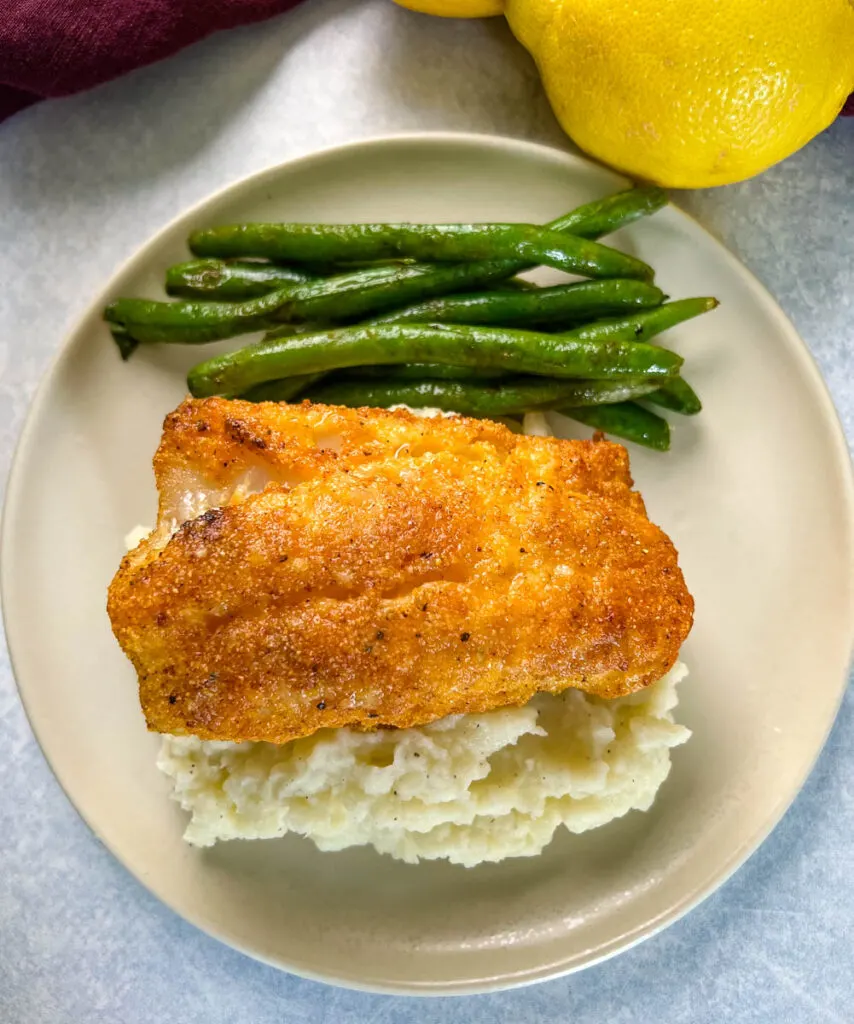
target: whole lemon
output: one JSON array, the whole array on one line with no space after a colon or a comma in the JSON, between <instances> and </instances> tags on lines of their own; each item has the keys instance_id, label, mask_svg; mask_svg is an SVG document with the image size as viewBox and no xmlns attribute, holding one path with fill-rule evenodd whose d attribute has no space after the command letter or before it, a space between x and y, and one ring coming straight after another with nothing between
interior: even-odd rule
<instances>
[{"instance_id":1,"label":"whole lemon","mask_svg":"<svg viewBox=\"0 0 854 1024\"><path fill-rule=\"evenodd\" d=\"M415 11L446 17L467 18L487 17L503 13L504 0L395 0L402 6Z\"/></svg>"},{"instance_id":2,"label":"whole lemon","mask_svg":"<svg viewBox=\"0 0 854 1024\"><path fill-rule=\"evenodd\" d=\"M512 31L535 59L557 118L570 137L591 155L629 175L671 187L707 187L748 178L794 152L831 123L854 88L854 0L520 0L505 0L504 10ZM472 0L405 0L425 11L446 14L480 5Z\"/></svg>"}]
</instances>

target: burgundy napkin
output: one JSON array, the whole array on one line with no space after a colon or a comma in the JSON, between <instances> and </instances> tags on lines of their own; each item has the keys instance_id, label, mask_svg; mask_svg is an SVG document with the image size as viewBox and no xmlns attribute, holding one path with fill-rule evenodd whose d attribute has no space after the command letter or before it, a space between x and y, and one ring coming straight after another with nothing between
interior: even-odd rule
<instances>
[{"instance_id":1,"label":"burgundy napkin","mask_svg":"<svg viewBox=\"0 0 854 1024\"><path fill-rule=\"evenodd\" d=\"M300 0L0 0L0 121L39 99L62 96L84 90L141 66L155 62L216 31L266 19L296 5ZM854 115L854 95L848 101L842 113Z\"/></svg>"},{"instance_id":2,"label":"burgundy napkin","mask_svg":"<svg viewBox=\"0 0 854 1024\"><path fill-rule=\"evenodd\" d=\"M300 0L0 0L0 121L40 99L63 96L86 89L163 58L216 31L269 18L296 5Z\"/></svg>"}]
</instances>

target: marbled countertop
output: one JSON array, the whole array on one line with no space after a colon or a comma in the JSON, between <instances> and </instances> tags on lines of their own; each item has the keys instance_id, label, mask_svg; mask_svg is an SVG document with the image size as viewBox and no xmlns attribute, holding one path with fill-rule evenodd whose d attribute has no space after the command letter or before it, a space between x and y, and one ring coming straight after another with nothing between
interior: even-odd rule
<instances>
[{"instance_id":1,"label":"marbled countertop","mask_svg":"<svg viewBox=\"0 0 854 1024\"><path fill-rule=\"evenodd\" d=\"M774 834L724 888L668 931L614 960L577 975L517 992L428 1002L352 993L301 980L260 965L202 935L148 895L91 835L56 784L27 726L3 646L0 655L0 1019L4 1024L204 1022L211 1024L491 1022L581 1024L854 1022L854 787L854 696L849 691L833 733L805 789ZM116 266L173 216L221 186L273 163L353 138L420 130L493 132L566 147L541 91L535 69L501 22L445 22L412 15L383 0L308 0L305 6L272 22L214 37L176 58L84 95L31 108L0 127L0 479L4 480L31 393L65 333ZM764 281L793 320L820 363L850 438L854 441L854 118L838 123L784 164L745 184L674 197L726 243Z\"/></svg>"}]
</instances>

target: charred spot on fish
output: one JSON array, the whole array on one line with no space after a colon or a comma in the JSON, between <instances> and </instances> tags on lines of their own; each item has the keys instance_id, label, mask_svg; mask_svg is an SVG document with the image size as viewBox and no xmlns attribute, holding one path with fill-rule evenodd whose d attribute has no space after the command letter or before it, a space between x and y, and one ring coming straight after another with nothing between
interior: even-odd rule
<instances>
[{"instance_id":1,"label":"charred spot on fish","mask_svg":"<svg viewBox=\"0 0 854 1024\"><path fill-rule=\"evenodd\" d=\"M378 630L376 633L375 639L379 641L384 639L384 633L382 630Z\"/></svg>"},{"instance_id":2,"label":"charred spot on fish","mask_svg":"<svg viewBox=\"0 0 854 1024\"><path fill-rule=\"evenodd\" d=\"M326 705L325 701L322 700L315 705L317 709L322 711L326 709Z\"/></svg>"},{"instance_id":3,"label":"charred spot on fish","mask_svg":"<svg viewBox=\"0 0 854 1024\"><path fill-rule=\"evenodd\" d=\"M251 446L260 450L264 450L268 447L266 441L262 438L257 436L253 429L244 422L233 418L227 418L224 423L224 428L230 439L239 444Z\"/></svg>"},{"instance_id":4,"label":"charred spot on fish","mask_svg":"<svg viewBox=\"0 0 854 1024\"><path fill-rule=\"evenodd\" d=\"M224 510L220 508L214 508L208 510L196 518L184 524L179 531L186 536L197 538L203 541L210 541L216 539L220 532L223 525L221 521L224 516ZM162 556L164 552L160 551L158 557Z\"/></svg>"},{"instance_id":5,"label":"charred spot on fish","mask_svg":"<svg viewBox=\"0 0 854 1024\"><path fill-rule=\"evenodd\" d=\"M174 694L170 694L168 697L168 701L170 705L174 705L177 701L177 696Z\"/></svg>"},{"instance_id":6,"label":"charred spot on fish","mask_svg":"<svg viewBox=\"0 0 854 1024\"><path fill-rule=\"evenodd\" d=\"M463 632L460 636L461 642L465 643L469 641L472 635L468 632Z\"/></svg>"},{"instance_id":7,"label":"charred spot on fish","mask_svg":"<svg viewBox=\"0 0 854 1024\"><path fill-rule=\"evenodd\" d=\"M199 433L203 433L207 432L210 428L208 423L204 421L198 421L196 424L196 428Z\"/></svg>"}]
</instances>

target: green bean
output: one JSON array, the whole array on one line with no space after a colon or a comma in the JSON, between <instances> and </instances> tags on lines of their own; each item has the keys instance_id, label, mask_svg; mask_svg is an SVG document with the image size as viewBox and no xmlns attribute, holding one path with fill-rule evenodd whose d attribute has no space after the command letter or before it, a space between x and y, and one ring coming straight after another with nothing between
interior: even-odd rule
<instances>
[{"instance_id":1,"label":"green bean","mask_svg":"<svg viewBox=\"0 0 854 1024\"><path fill-rule=\"evenodd\" d=\"M700 398L689 384L680 376L674 376L656 390L645 396L645 400L666 409L685 415L697 415L702 409L702 404Z\"/></svg>"},{"instance_id":2,"label":"green bean","mask_svg":"<svg viewBox=\"0 0 854 1024\"><path fill-rule=\"evenodd\" d=\"M618 339L644 342L665 330L672 328L680 323L716 308L719 302L710 296L672 301L655 308L627 316L597 321L590 324L586 324L564 334L563 336L588 340L603 341Z\"/></svg>"},{"instance_id":3,"label":"green bean","mask_svg":"<svg viewBox=\"0 0 854 1024\"><path fill-rule=\"evenodd\" d=\"M375 268L335 278L288 286L264 296L238 303L187 301L169 302L141 299L119 299L107 307L104 316L113 328L121 328L124 335L140 342L199 344L271 327L277 320L298 321L322 321L358 316L368 307L399 301L406 288L417 294L422 289L421 268L404 267L399 269ZM717 305L716 299L683 299L627 317L597 322L568 333L574 338L596 340L636 338L642 340ZM268 340L292 335L295 329L289 325L275 330ZM512 294L509 299L527 301L533 293ZM457 267L442 268L452 281ZM505 297L502 293L494 293L492 298ZM429 271L436 282L435 270Z\"/></svg>"},{"instance_id":4,"label":"green bean","mask_svg":"<svg viewBox=\"0 0 854 1024\"><path fill-rule=\"evenodd\" d=\"M351 377L382 378L397 380L420 381L425 379L432 380L497 380L507 377L506 370L471 366L459 366L434 363L405 363L396 365L367 365L348 368L347 375Z\"/></svg>"},{"instance_id":5,"label":"green bean","mask_svg":"<svg viewBox=\"0 0 854 1024\"><path fill-rule=\"evenodd\" d=\"M381 267L389 268L418 267L422 269L433 268L437 264L420 263L414 260L363 261L345 262L329 264L303 264L302 266L317 277L332 277L362 269ZM518 277L514 277L494 282L489 288L499 290L528 290L538 288L534 282Z\"/></svg>"},{"instance_id":6,"label":"green bean","mask_svg":"<svg viewBox=\"0 0 854 1024\"><path fill-rule=\"evenodd\" d=\"M508 376L506 371L478 367L423 363L408 363L397 365L371 365L348 368L344 373L347 378L385 379L391 381L459 380L472 382L502 380ZM644 396L644 400L685 415L693 415L701 411L702 407L699 397L681 376L674 376Z\"/></svg>"},{"instance_id":7,"label":"green bean","mask_svg":"<svg viewBox=\"0 0 854 1024\"><path fill-rule=\"evenodd\" d=\"M558 321L595 319L635 310L659 306L664 298L663 292L653 285L629 279L586 281L521 292L493 291L436 298L373 318L372 323L419 322L444 322L474 324L493 324L507 326L545 325Z\"/></svg>"},{"instance_id":8,"label":"green bean","mask_svg":"<svg viewBox=\"0 0 854 1024\"><path fill-rule=\"evenodd\" d=\"M186 301L169 302L132 298L118 299L105 308L104 318L115 332L116 327L139 342L161 342L187 344L200 344L271 327L275 322L271 317L284 304L295 285L285 289L239 303Z\"/></svg>"},{"instance_id":9,"label":"green bean","mask_svg":"<svg viewBox=\"0 0 854 1024\"><path fill-rule=\"evenodd\" d=\"M124 328L114 325L110 327L112 336L116 344L123 361L127 361L138 346L136 339L132 338Z\"/></svg>"},{"instance_id":10,"label":"green bean","mask_svg":"<svg viewBox=\"0 0 854 1024\"><path fill-rule=\"evenodd\" d=\"M588 203L576 208L559 218L545 225L546 229L568 233L586 239L595 240L612 233L658 211L668 203L667 192L656 186L646 186L627 189ZM492 281L500 288L503 277L533 269L535 265L516 263L512 270L509 261L500 266L496 260L487 264L483 262L469 264L470 280L460 287L481 287ZM513 278L519 287L537 287L530 282ZM422 265L426 271L430 267Z\"/></svg>"},{"instance_id":11,"label":"green bean","mask_svg":"<svg viewBox=\"0 0 854 1024\"><path fill-rule=\"evenodd\" d=\"M668 303L646 314L584 326L573 332L573 336L604 339L634 337L645 341L685 320L715 308L719 304L714 298L694 298ZM696 415L702 410L701 400L691 386L681 377L673 376L658 389L646 396L646 401L685 415Z\"/></svg>"},{"instance_id":12,"label":"green bean","mask_svg":"<svg viewBox=\"0 0 854 1024\"><path fill-rule=\"evenodd\" d=\"M219 394L241 394L256 384L298 375L368 364L422 362L467 365L566 378L607 379L626 377L667 377L679 370L682 358L663 349L639 343L614 341L598 342L557 335L490 327L391 324L345 328L284 339L268 340L209 360L191 369L188 380L191 392L198 397Z\"/></svg>"},{"instance_id":13,"label":"green bean","mask_svg":"<svg viewBox=\"0 0 854 1024\"><path fill-rule=\"evenodd\" d=\"M628 303L642 295L650 302L663 295L658 288L641 282L617 280L604 282L584 282L520 293L489 292L482 296L452 296L416 307L445 309L449 315L485 318L496 314L483 311L494 310L509 316L513 309L533 311L543 293L548 293L542 308L548 310L562 306L568 310L575 304L580 312L585 303L590 308L598 301L602 309L607 301ZM471 266L462 265L445 268L410 268L400 273L412 275L408 281L379 282L375 288L359 290L357 284L355 295L346 295L334 278L305 287L302 297L292 297L275 315L283 320L298 316L314 320L336 320L358 315L357 308L387 302L393 304L403 296L405 287L412 293L424 288L424 278L428 276L432 284L438 284L440 271L445 270L444 292L452 291L459 274L468 275ZM695 298L673 302L630 316L599 321L570 332L579 337L601 340L618 337L623 340L642 340L715 307L718 301L711 298ZM272 340L290 333L276 328L264 340ZM396 322L396 313L375 319L377 323ZM408 316L411 306L400 312ZM318 294L308 296L310 289Z\"/></svg>"},{"instance_id":14,"label":"green bean","mask_svg":"<svg viewBox=\"0 0 854 1024\"><path fill-rule=\"evenodd\" d=\"M169 267L166 274L166 292L171 296L224 301L240 301L268 294L290 284L307 283L318 279L304 270L267 263L238 261L231 262L215 259L198 259ZM495 283L493 288L512 293L534 290L536 286L531 282L516 277ZM398 262L394 264L381 264L386 269L399 269L406 264ZM352 267L347 270L348 275L355 271ZM338 267L338 277L343 275ZM335 287L341 287L340 280Z\"/></svg>"},{"instance_id":15,"label":"green bean","mask_svg":"<svg viewBox=\"0 0 854 1024\"><path fill-rule=\"evenodd\" d=\"M627 189L581 206L547 225L549 229L570 233L587 239L598 239L657 211L667 204L667 194L659 187L651 186Z\"/></svg>"},{"instance_id":16,"label":"green bean","mask_svg":"<svg viewBox=\"0 0 854 1024\"><path fill-rule=\"evenodd\" d=\"M666 193L658 187L644 187L625 190L583 205L546 225L547 229L564 232L591 240L600 238L655 212L667 203ZM422 298L475 288L480 288L534 268L532 265L516 261L492 261L475 262L458 266L453 287L446 287L441 280L433 281L431 274L437 276L443 268L423 266L422 294L416 298L403 297L396 305L404 305ZM396 304L389 302L384 309Z\"/></svg>"},{"instance_id":17,"label":"green bean","mask_svg":"<svg viewBox=\"0 0 854 1024\"><path fill-rule=\"evenodd\" d=\"M471 268L484 265L452 264L444 266L417 264L389 269L385 267L369 269L318 281L296 288L275 314L276 319L284 322L303 321L347 321L379 313L385 310L472 286L472 282L485 286L495 279L494 270L481 271L479 279ZM279 336L277 329L273 334Z\"/></svg>"},{"instance_id":18,"label":"green bean","mask_svg":"<svg viewBox=\"0 0 854 1024\"><path fill-rule=\"evenodd\" d=\"M548 230L564 232L585 239L594 240L611 233L657 211L667 203L667 194L659 187L641 187L622 191L580 206L545 226ZM320 276L354 269L353 265L326 262L310 267ZM507 275L531 268L520 266L517 271L509 271Z\"/></svg>"},{"instance_id":19,"label":"green bean","mask_svg":"<svg viewBox=\"0 0 854 1024\"><path fill-rule=\"evenodd\" d=\"M614 404L585 407L571 406L560 406L555 410L559 413L595 429L658 451L668 451L670 446L670 428L666 420L632 401Z\"/></svg>"},{"instance_id":20,"label":"green bean","mask_svg":"<svg viewBox=\"0 0 854 1024\"><path fill-rule=\"evenodd\" d=\"M303 396L314 402L355 407L372 407L387 408L398 405L405 405L415 408L438 408L467 415L491 417L517 415L530 411L547 409L570 402L574 405L591 405L621 401L645 395L656 386L654 382L634 382L557 380L527 376L509 378L498 386L491 386L461 381L439 381L405 382L397 380L341 380L310 387Z\"/></svg>"},{"instance_id":21,"label":"green bean","mask_svg":"<svg viewBox=\"0 0 854 1024\"><path fill-rule=\"evenodd\" d=\"M272 381L257 385L239 397L245 400L256 402L268 401L279 402L288 402L299 396L308 388L327 375L323 373L296 376L281 380Z\"/></svg>"},{"instance_id":22,"label":"green bean","mask_svg":"<svg viewBox=\"0 0 854 1024\"><path fill-rule=\"evenodd\" d=\"M628 277L649 280L653 275L652 269L642 261L596 242L529 224L503 223L475 224L366 224L245 223L218 227L194 232L189 239L190 250L197 256L232 257L259 257L288 262L303 262L408 258L426 262L452 263L485 260L516 260L549 266L570 273L596 278Z\"/></svg>"},{"instance_id":23,"label":"green bean","mask_svg":"<svg viewBox=\"0 0 854 1024\"><path fill-rule=\"evenodd\" d=\"M453 284L455 267L439 268L444 274L434 274L434 268L392 267L383 266L371 268L332 278L289 285L263 296L237 303L192 301L164 302L142 299L119 299L106 308L104 318L112 325L119 326L137 341L188 344L201 344L275 326L278 321L288 321L289 325L278 329L277 336L289 336L294 333L291 323L353 317L423 296L422 278L429 272L435 288Z\"/></svg>"},{"instance_id":24,"label":"green bean","mask_svg":"<svg viewBox=\"0 0 854 1024\"><path fill-rule=\"evenodd\" d=\"M242 300L264 295L290 284L303 283L313 279L313 275L299 269L258 262L227 262L216 259L199 259L178 264L166 269L166 291L168 295L217 300Z\"/></svg>"},{"instance_id":25,"label":"green bean","mask_svg":"<svg viewBox=\"0 0 854 1024\"><path fill-rule=\"evenodd\" d=\"M659 333L685 320L714 308L718 305L718 301L710 298L676 300L660 307L646 317L639 316L590 325L572 333L582 337L625 338L629 329L640 340L647 340ZM647 401L683 415L696 415L702 410L701 400L691 386L681 377L673 376L658 389L646 396Z\"/></svg>"},{"instance_id":26,"label":"green bean","mask_svg":"<svg viewBox=\"0 0 854 1024\"><path fill-rule=\"evenodd\" d=\"M340 273L350 273L354 270L367 270L372 267L383 266L389 267L412 266L416 261L412 259L398 259L353 259L337 260L330 262L300 262L300 266L304 267L317 278L331 278Z\"/></svg>"},{"instance_id":27,"label":"green bean","mask_svg":"<svg viewBox=\"0 0 854 1024\"><path fill-rule=\"evenodd\" d=\"M550 230L563 232L586 239L595 240L612 233L644 217L651 215L667 204L667 193L657 186L630 188L580 206L544 226ZM321 275L344 271L347 265L339 263L333 264L310 265L312 270ZM518 273L533 267L518 265L516 271L505 271L505 274ZM524 286L530 282L519 282Z\"/></svg>"}]
</instances>

